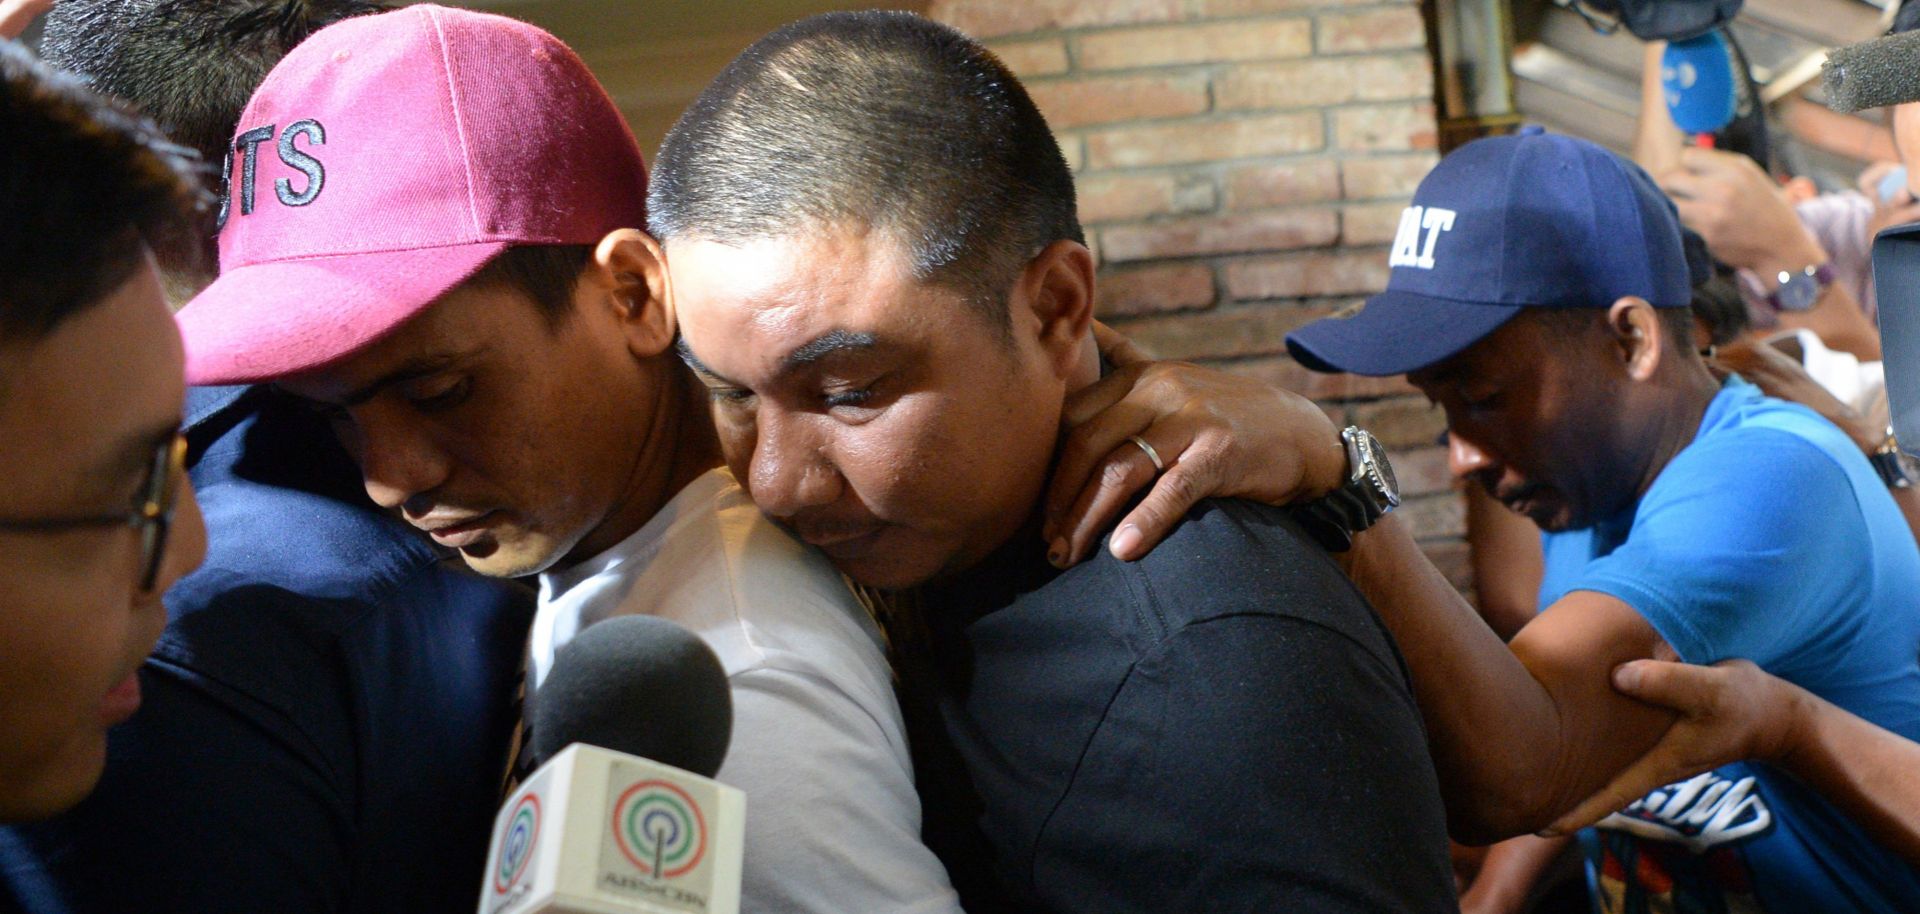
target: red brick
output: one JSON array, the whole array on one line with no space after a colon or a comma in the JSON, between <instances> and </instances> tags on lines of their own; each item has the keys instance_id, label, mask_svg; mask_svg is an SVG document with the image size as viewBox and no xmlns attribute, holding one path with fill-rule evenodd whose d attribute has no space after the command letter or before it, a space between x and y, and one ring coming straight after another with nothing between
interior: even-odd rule
<instances>
[{"instance_id":1,"label":"red brick","mask_svg":"<svg viewBox=\"0 0 1920 914\"><path fill-rule=\"evenodd\" d=\"M1325 58L1269 64L1236 65L1216 79L1215 104L1221 110L1280 109L1326 106L1350 102L1430 98L1432 94L1432 68L1424 54L1350 58Z\"/></svg>"},{"instance_id":2,"label":"red brick","mask_svg":"<svg viewBox=\"0 0 1920 914\"><path fill-rule=\"evenodd\" d=\"M1446 538L1456 539L1464 535L1464 503L1460 496L1450 493L1415 498L1404 501L1395 511L1416 538L1423 541Z\"/></svg>"},{"instance_id":3,"label":"red brick","mask_svg":"<svg viewBox=\"0 0 1920 914\"><path fill-rule=\"evenodd\" d=\"M1305 161L1241 166L1230 170L1226 176L1226 207L1231 210L1252 209L1330 201L1340 198L1341 192L1337 163L1330 159L1315 159Z\"/></svg>"},{"instance_id":4,"label":"red brick","mask_svg":"<svg viewBox=\"0 0 1920 914\"><path fill-rule=\"evenodd\" d=\"M1344 108L1334 111L1334 134L1341 149L1353 151L1402 151L1436 148L1437 134L1432 104L1390 104Z\"/></svg>"},{"instance_id":5,"label":"red brick","mask_svg":"<svg viewBox=\"0 0 1920 914\"><path fill-rule=\"evenodd\" d=\"M1372 294L1385 288L1388 275L1387 251L1329 251L1241 260L1228 264L1226 274L1227 292L1232 299L1255 300L1323 296Z\"/></svg>"},{"instance_id":6,"label":"red brick","mask_svg":"<svg viewBox=\"0 0 1920 914\"><path fill-rule=\"evenodd\" d=\"M1142 127L1115 128L1092 133L1087 138L1089 167L1099 169L1194 163L1293 154L1318 150L1324 147L1325 137L1320 113L1313 111L1200 123L1187 123ZM1431 133L1432 123L1429 113L1428 128Z\"/></svg>"},{"instance_id":7,"label":"red brick","mask_svg":"<svg viewBox=\"0 0 1920 914\"><path fill-rule=\"evenodd\" d=\"M1399 450L1434 446L1437 438L1446 427L1444 412L1419 396L1408 396L1349 406L1350 421L1374 434L1388 448Z\"/></svg>"},{"instance_id":8,"label":"red brick","mask_svg":"<svg viewBox=\"0 0 1920 914\"><path fill-rule=\"evenodd\" d=\"M1081 171L1085 164L1084 145L1082 140L1078 135L1060 136L1056 133L1056 140L1059 145L1064 159L1069 169L1075 172Z\"/></svg>"},{"instance_id":9,"label":"red brick","mask_svg":"<svg viewBox=\"0 0 1920 914\"><path fill-rule=\"evenodd\" d=\"M1215 293L1212 268L1202 263L1179 263L1112 270L1101 273L1097 287L1097 311L1104 318L1139 315L1206 307L1214 303Z\"/></svg>"},{"instance_id":10,"label":"red brick","mask_svg":"<svg viewBox=\"0 0 1920 914\"><path fill-rule=\"evenodd\" d=\"M1431 153L1344 159L1341 163L1343 188L1348 199L1398 198L1403 199L1411 197L1420 182L1437 162L1437 156Z\"/></svg>"},{"instance_id":11,"label":"red brick","mask_svg":"<svg viewBox=\"0 0 1920 914\"><path fill-rule=\"evenodd\" d=\"M1353 246L1388 243L1394 240L1405 203L1396 201L1385 203L1372 203L1349 205L1342 209L1341 244Z\"/></svg>"},{"instance_id":12,"label":"red brick","mask_svg":"<svg viewBox=\"0 0 1920 914\"><path fill-rule=\"evenodd\" d=\"M929 17L950 25L976 38L989 38L1049 29L1178 21L1183 15L1183 0L933 0L926 9Z\"/></svg>"},{"instance_id":13,"label":"red brick","mask_svg":"<svg viewBox=\"0 0 1920 914\"><path fill-rule=\"evenodd\" d=\"M1323 14L1317 17L1319 52L1332 54L1397 49L1425 48L1426 42L1426 26L1418 9L1412 5L1399 8L1351 13Z\"/></svg>"},{"instance_id":14,"label":"red brick","mask_svg":"<svg viewBox=\"0 0 1920 914\"><path fill-rule=\"evenodd\" d=\"M1289 357L1246 360L1221 365L1226 369L1260 379L1266 383L1289 390L1314 400L1352 400L1416 394L1417 390L1401 376L1376 378L1340 373L1325 373L1312 371Z\"/></svg>"},{"instance_id":15,"label":"red brick","mask_svg":"<svg viewBox=\"0 0 1920 914\"><path fill-rule=\"evenodd\" d=\"M1209 177L1199 174L1154 173L1095 176L1077 181L1078 215L1084 225L1179 213L1191 213L1211 210L1216 202L1216 195Z\"/></svg>"},{"instance_id":16,"label":"red brick","mask_svg":"<svg viewBox=\"0 0 1920 914\"><path fill-rule=\"evenodd\" d=\"M1390 461L1403 496L1410 497L1454 491L1454 482L1448 467L1447 448L1430 444L1426 447L1412 446L1390 452Z\"/></svg>"},{"instance_id":17,"label":"red brick","mask_svg":"<svg viewBox=\"0 0 1920 914\"><path fill-rule=\"evenodd\" d=\"M1159 358L1180 359L1233 358L1284 352L1284 334L1297 327L1326 315L1327 309L1302 306L1260 306L1169 317L1148 318L1119 325L1122 331Z\"/></svg>"},{"instance_id":18,"label":"red brick","mask_svg":"<svg viewBox=\"0 0 1920 914\"><path fill-rule=\"evenodd\" d=\"M1313 53L1312 21L1301 18L1232 23L1149 27L1096 32L1077 37L1075 60L1083 70L1102 70L1186 64L1210 64L1230 61L1300 57Z\"/></svg>"},{"instance_id":19,"label":"red brick","mask_svg":"<svg viewBox=\"0 0 1920 914\"><path fill-rule=\"evenodd\" d=\"M1286 250L1332 244L1338 237L1338 218L1332 210L1315 208L1226 215L1212 215L1108 228L1100 234L1107 259L1115 262L1185 256Z\"/></svg>"},{"instance_id":20,"label":"red brick","mask_svg":"<svg viewBox=\"0 0 1920 914\"><path fill-rule=\"evenodd\" d=\"M987 46L1010 70L1023 79L1066 73L1070 66L1065 43L1062 39L1055 38L1018 41L988 42Z\"/></svg>"},{"instance_id":21,"label":"red brick","mask_svg":"<svg viewBox=\"0 0 1920 914\"><path fill-rule=\"evenodd\" d=\"M1378 0L1191 0L1190 5L1195 15L1202 17L1229 17L1255 15L1265 13L1316 10L1338 6L1370 5Z\"/></svg>"},{"instance_id":22,"label":"red brick","mask_svg":"<svg viewBox=\"0 0 1920 914\"><path fill-rule=\"evenodd\" d=\"M1086 125L1189 115L1204 112L1208 107L1207 85L1204 76L1157 76L1117 77L1040 82L1028 85L1029 93L1053 129L1069 129Z\"/></svg>"}]
</instances>

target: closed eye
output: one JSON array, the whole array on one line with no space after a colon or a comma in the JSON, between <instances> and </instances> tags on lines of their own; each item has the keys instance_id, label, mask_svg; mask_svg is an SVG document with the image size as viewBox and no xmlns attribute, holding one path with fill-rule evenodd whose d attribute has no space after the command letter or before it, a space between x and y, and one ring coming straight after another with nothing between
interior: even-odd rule
<instances>
[{"instance_id":1,"label":"closed eye","mask_svg":"<svg viewBox=\"0 0 1920 914\"><path fill-rule=\"evenodd\" d=\"M872 400L873 392L871 388L864 388L855 390L828 393L823 396L823 401L828 408L853 408L863 406Z\"/></svg>"},{"instance_id":2,"label":"closed eye","mask_svg":"<svg viewBox=\"0 0 1920 914\"><path fill-rule=\"evenodd\" d=\"M436 412L453 408L466 400L472 388L471 377L462 377L441 389L428 391L409 396L408 400L415 408L425 412Z\"/></svg>"}]
</instances>

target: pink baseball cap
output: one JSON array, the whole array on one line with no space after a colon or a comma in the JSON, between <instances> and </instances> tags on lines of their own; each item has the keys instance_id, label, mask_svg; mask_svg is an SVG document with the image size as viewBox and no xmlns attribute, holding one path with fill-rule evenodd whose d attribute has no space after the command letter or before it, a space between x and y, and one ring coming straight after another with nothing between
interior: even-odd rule
<instances>
[{"instance_id":1,"label":"pink baseball cap","mask_svg":"<svg viewBox=\"0 0 1920 914\"><path fill-rule=\"evenodd\" d=\"M343 21L313 34L276 66L256 92L239 120L219 238L221 276L179 312L190 384L255 382L307 370L348 356L391 332L512 245L593 244L615 229L645 227L646 173L638 145L608 95L574 53L551 34L511 18L429 5Z\"/></svg>"}]
</instances>

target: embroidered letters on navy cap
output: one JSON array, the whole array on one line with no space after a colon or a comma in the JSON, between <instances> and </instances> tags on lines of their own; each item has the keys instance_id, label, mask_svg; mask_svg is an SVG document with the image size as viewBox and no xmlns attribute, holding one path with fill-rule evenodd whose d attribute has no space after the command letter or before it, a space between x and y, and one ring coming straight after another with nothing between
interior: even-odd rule
<instances>
[{"instance_id":1,"label":"embroidered letters on navy cap","mask_svg":"<svg viewBox=\"0 0 1920 914\"><path fill-rule=\"evenodd\" d=\"M1414 205L1404 209L1397 231L1389 262L1390 267L1409 267L1431 271L1435 265L1434 255L1440 234L1453 229L1457 211L1450 209Z\"/></svg>"}]
</instances>

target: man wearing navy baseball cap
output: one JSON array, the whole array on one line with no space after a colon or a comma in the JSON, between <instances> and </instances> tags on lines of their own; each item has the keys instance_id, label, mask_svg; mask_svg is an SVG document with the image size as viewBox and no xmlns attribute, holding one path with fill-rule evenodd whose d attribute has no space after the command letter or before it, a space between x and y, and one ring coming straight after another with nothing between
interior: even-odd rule
<instances>
[{"instance_id":1,"label":"man wearing navy baseball cap","mask_svg":"<svg viewBox=\"0 0 1920 914\"><path fill-rule=\"evenodd\" d=\"M1718 380L1690 344L1689 273L1674 208L1640 169L1587 142L1533 130L1471 143L1444 159L1419 187L1392 248L1390 286L1356 314L1312 323L1287 338L1294 357L1316 370L1403 374L1448 415L1451 468L1545 529L1541 613L1504 648L1423 557L1406 529L1390 516L1355 535L1344 564L1393 629L1413 671L1458 837L1491 839L1543 829L1649 749L1674 717L1613 692L1608 674L1625 661L1656 657L1706 664L1738 656L1909 739L1920 734L1920 553L1874 469L1845 435L1807 409L1765 397L1738 376ZM1765 765L1728 765L1648 794L1583 836L1601 910L1901 911L1920 896L1920 877L1824 801Z\"/></svg>"}]
</instances>

